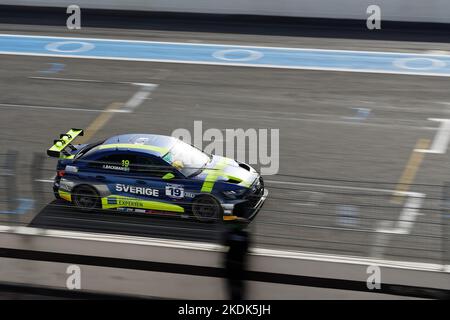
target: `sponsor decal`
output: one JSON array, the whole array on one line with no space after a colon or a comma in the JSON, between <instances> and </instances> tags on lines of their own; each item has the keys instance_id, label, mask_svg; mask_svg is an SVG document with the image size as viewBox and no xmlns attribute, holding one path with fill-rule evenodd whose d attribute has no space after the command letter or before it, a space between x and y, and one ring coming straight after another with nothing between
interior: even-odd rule
<instances>
[{"instance_id":1,"label":"sponsor decal","mask_svg":"<svg viewBox=\"0 0 450 320\"><path fill-rule=\"evenodd\" d=\"M117 192L122 192L148 196L159 197L159 190L157 189L147 188L143 187L139 187L128 185L121 184L117 184L116 183L115 188Z\"/></svg>"},{"instance_id":2,"label":"sponsor decal","mask_svg":"<svg viewBox=\"0 0 450 320\"><path fill-rule=\"evenodd\" d=\"M71 192L72 188L72 184L65 181L61 181L60 183L60 187L63 191L64 190L68 192Z\"/></svg>"},{"instance_id":3,"label":"sponsor decal","mask_svg":"<svg viewBox=\"0 0 450 320\"><path fill-rule=\"evenodd\" d=\"M136 200L129 200L123 199L119 199L118 198L117 203L119 206L128 207L138 207L142 208L144 207L144 203L140 201Z\"/></svg>"},{"instance_id":4,"label":"sponsor decal","mask_svg":"<svg viewBox=\"0 0 450 320\"><path fill-rule=\"evenodd\" d=\"M191 192L185 192L185 197L190 198L194 198L195 197L195 193Z\"/></svg>"}]
</instances>

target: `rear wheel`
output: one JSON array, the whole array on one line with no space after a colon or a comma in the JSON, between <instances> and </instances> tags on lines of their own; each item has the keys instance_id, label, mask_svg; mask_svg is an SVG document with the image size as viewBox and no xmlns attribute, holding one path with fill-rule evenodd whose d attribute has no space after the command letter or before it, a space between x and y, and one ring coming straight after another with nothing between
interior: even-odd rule
<instances>
[{"instance_id":1,"label":"rear wheel","mask_svg":"<svg viewBox=\"0 0 450 320\"><path fill-rule=\"evenodd\" d=\"M91 211L100 208L100 200L96 190L88 186L84 185L78 187L74 190L72 195L73 203L79 208L84 211Z\"/></svg>"},{"instance_id":2,"label":"rear wheel","mask_svg":"<svg viewBox=\"0 0 450 320\"><path fill-rule=\"evenodd\" d=\"M220 204L213 196L200 196L194 199L192 206L192 211L195 217L200 221L210 222L217 221L222 218L222 208Z\"/></svg>"}]
</instances>

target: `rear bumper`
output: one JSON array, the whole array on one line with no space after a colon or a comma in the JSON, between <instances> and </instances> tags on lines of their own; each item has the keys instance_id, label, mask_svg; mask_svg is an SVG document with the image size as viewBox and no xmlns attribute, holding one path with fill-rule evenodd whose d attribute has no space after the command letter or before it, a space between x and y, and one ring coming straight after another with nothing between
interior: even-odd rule
<instances>
[{"instance_id":1,"label":"rear bumper","mask_svg":"<svg viewBox=\"0 0 450 320\"><path fill-rule=\"evenodd\" d=\"M53 185L53 192L56 199L61 199L60 195L59 194L60 183L59 180L61 179L58 179L55 177Z\"/></svg>"}]
</instances>

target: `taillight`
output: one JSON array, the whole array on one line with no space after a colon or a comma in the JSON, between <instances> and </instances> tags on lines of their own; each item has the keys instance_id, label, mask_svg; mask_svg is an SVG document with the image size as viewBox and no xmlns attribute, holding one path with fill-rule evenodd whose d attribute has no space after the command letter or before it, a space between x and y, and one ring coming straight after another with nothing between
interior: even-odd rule
<instances>
[{"instance_id":1,"label":"taillight","mask_svg":"<svg viewBox=\"0 0 450 320\"><path fill-rule=\"evenodd\" d=\"M57 176L59 177L63 177L65 173L65 171L63 170L57 170Z\"/></svg>"}]
</instances>

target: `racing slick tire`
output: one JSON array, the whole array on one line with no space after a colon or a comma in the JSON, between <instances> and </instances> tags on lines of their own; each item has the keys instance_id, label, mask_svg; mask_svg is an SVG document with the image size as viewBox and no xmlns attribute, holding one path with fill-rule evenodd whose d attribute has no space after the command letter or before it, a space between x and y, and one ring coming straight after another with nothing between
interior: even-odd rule
<instances>
[{"instance_id":1,"label":"racing slick tire","mask_svg":"<svg viewBox=\"0 0 450 320\"><path fill-rule=\"evenodd\" d=\"M192 212L195 218L200 221L205 222L211 222L220 221L223 217L223 212L222 207L218 201L214 197L207 195L200 195L193 200L192 208Z\"/></svg>"},{"instance_id":2,"label":"racing slick tire","mask_svg":"<svg viewBox=\"0 0 450 320\"><path fill-rule=\"evenodd\" d=\"M100 199L97 191L93 188L87 185L81 185L77 187L73 190L72 200L73 204L78 208L83 211L89 212L96 210L100 208Z\"/></svg>"}]
</instances>

